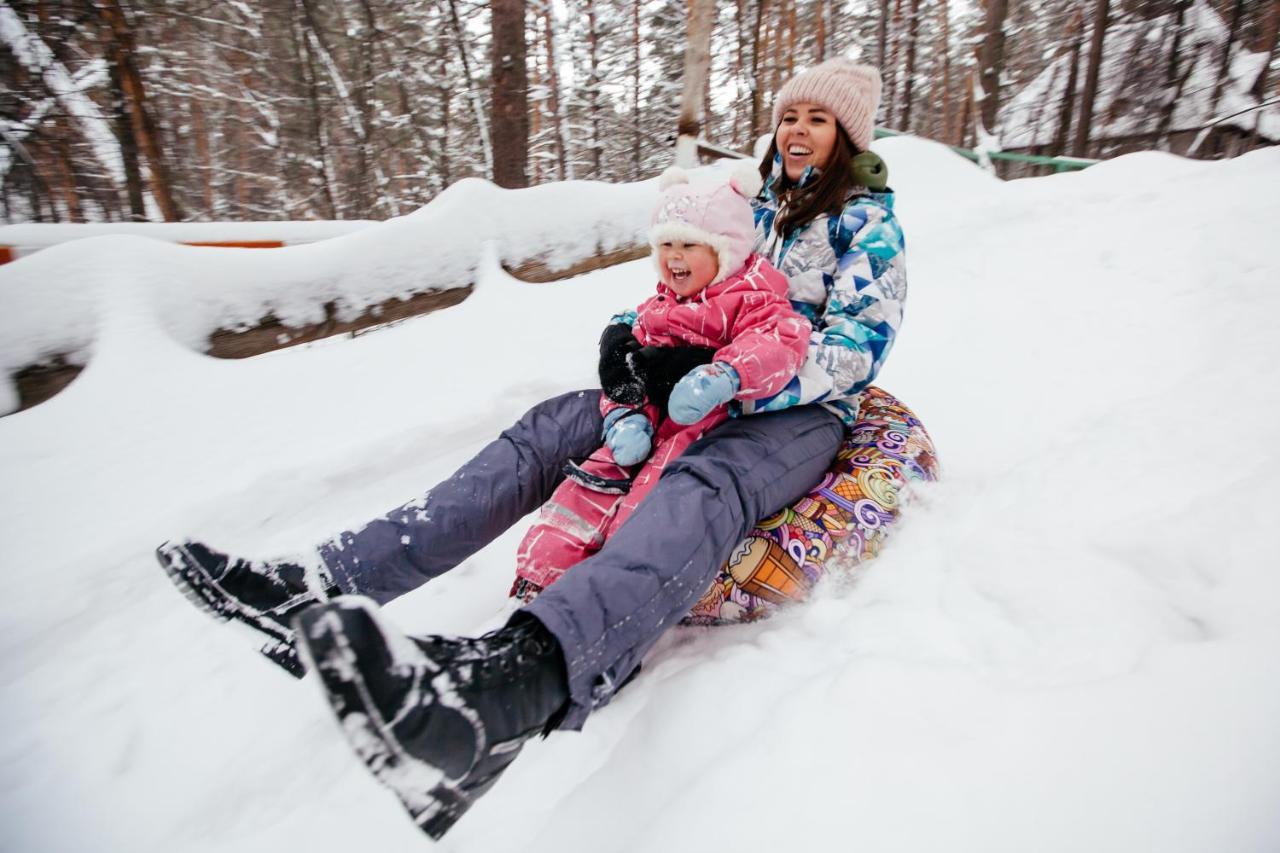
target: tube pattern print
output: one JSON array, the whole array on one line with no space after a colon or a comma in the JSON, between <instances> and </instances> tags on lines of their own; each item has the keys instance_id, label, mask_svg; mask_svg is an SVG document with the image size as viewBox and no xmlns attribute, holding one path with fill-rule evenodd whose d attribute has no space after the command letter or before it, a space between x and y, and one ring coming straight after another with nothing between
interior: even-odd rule
<instances>
[{"instance_id":1,"label":"tube pattern print","mask_svg":"<svg viewBox=\"0 0 1280 853\"><path fill-rule=\"evenodd\" d=\"M709 625L752 621L770 615L781 605L806 599L815 584L831 572L848 573L878 554L896 522L914 483L935 481L939 476L935 447L921 421L902 402L873 385L864 390L856 422L822 481L807 495L775 515L762 521L733 552L711 587L694 606L683 623Z\"/></svg>"}]
</instances>

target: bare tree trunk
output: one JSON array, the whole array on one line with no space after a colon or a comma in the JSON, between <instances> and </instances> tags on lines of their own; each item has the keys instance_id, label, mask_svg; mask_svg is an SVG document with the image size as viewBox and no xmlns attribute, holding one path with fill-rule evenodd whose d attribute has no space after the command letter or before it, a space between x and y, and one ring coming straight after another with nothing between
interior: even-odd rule
<instances>
[{"instance_id":1,"label":"bare tree trunk","mask_svg":"<svg viewBox=\"0 0 1280 853\"><path fill-rule=\"evenodd\" d=\"M916 55L916 42L918 31L917 0L909 0L908 23L906 41L906 56L903 85L901 130L911 132L911 117Z\"/></svg>"},{"instance_id":2,"label":"bare tree trunk","mask_svg":"<svg viewBox=\"0 0 1280 853\"><path fill-rule=\"evenodd\" d=\"M688 18L680 110L677 129L676 164L687 169L698 165L697 142L702 130L705 107L703 99L710 58L709 48L711 32L715 11L715 0L688 0Z\"/></svg>"},{"instance_id":3,"label":"bare tree trunk","mask_svg":"<svg viewBox=\"0 0 1280 853\"><path fill-rule=\"evenodd\" d=\"M1250 90L1250 94L1261 102L1267 98L1268 69L1275 60L1278 38L1280 34L1280 0L1271 0L1265 17L1262 23L1262 31L1260 39L1260 49L1268 59L1263 65L1254 84ZM1259 145L1258 123L1255 119L1246 150L1255 148Z\"/></svg>"},{"instance_id":4,"label":"bare tree trunk","mask_svg":"<svg viewBox=\"0 0 1280 853\"><path fill-rule=\"evenodd\" d=\"M1182 43L1186 29L1185 16L1192 0L1178 0L1176 10L1174 36L1165 77L1164 99L1156 132L1158 143L1168 146L1168 134L1172 124L1174 112L1186 82L1196 63L1196 57L1192 56L1182 59Z\"/></svg>"},{"instance_id":5,"label":"bare tree trunk","mask_svg":"<svg viewBox=\"0 0 1280 853\"><path fill-rule=\"evenodd\" d=\"M950 59L949 10L948 0L940 0L939 16L939 38L936 50L940 54L942 63L942 104L941 121L943 141L947 143L953 143L952 128L954 117L954 101L952 89Z\"/></svg>"},{"instance_id":6,"label":"bare tree trunk","mask_svg":"<svg viewBox=\"0 0 1280 853\"><path fill-rule=\"evenodd\" d=\"M172 193L168 168L159 144L157 127L148 109L144 87L135 59L136 45L119 0L97 0L100 14L112 33L113 49L116 55L120 82L128 114L133 125L137 143L147 161L150 172L152 195L166 221L179 221L182 217Z\"/></svg>"},{"instance_id":7,"label":"bare tree trunk","mask_svg":"<svg viewBox=\"0 0 1280 853\"><path fill-rule=\"evenodd\" d=\"M1215 118L1225 82L1229 74L1231 57L1238 36L1243 6L1243 0L1234 0L1228 25L1228 34L1217 76L1215 81L1209 113L1211 117Z\"/></svg>"},{"instance_id":8,"label":"bare tree trunk","mask_svg":"<svg viewBox=\"0 0 1280 853\"><path fill-rule=\"evenodd\" d=\"M1080 115L1072 151L1076 156L1083 157L1088 155L1088 144L1090 136L1094 102L1097 93L1099 73L1103 52L1103 48L1108 21L1109 0L1095 0L1095 11L1085 83L1082 95Z\"/></svg>"},{"instance_id":9,"label":"bare tree trunk","mask_svg":"<svg viewBox=\"0 0 1280 853\"><path fill-rule=\"evenodd\" d=\"M527 167L529 144L528 75L526 49L525 14L525 0L493 0L490 5L492 22L491 89L494 162L494 182L502 187L519 188L529 186Z\"/></svg>"},{"instance_id":10,"label":"bare tree trunk","mask_svg":"<svg viewBox=\"0 0 1280 853\"><path fill-rule=\"evenodd\" d=\"M965 97L960 115L958 139L960 146L971 147L972 130L975 123L974 118L974 99L975 77L974 73L971 69L966 75L965 88Z\"/></svg>"},{"instance_id":11,"label":"bare tree trunk","mask_svg":"<svg viewBox=\"0 0 1280 853\"><path fill-rule=\"evenodd\" d=\"M766 69L762 61L762 54L768 43L766 27L768 10L770 0L757 0L754 43L752 53L751 82L751 132L752 140L773 128L765 128L763 75Z\"/></svg>"},{"instance_id":12,"label":"bare tree trunk","mask_svg":"<svg viewBox=\"0 0 1280 853\"><path fill-rule=\"evenodd\" d=\"M999 102L1000 78L1003 68L1005 38L1003 28L1008 12L1009 0L988 0L984 37L980 49L978 66L979 72L980 100L974 105L986 133L995 133ZM1104 3L1108 0L1099 0Z\"/></svg>"},{"instance_id":13,"label":"bare tree trunk","mask_svg":"<svg viewBox=\"0 0 1280 853\"><path fill-rule=\"evenodd\" d=\"M59 182L68 220L72 222L84 222L85 220L80 204L79 193L70 154L70 149L66 133L59 133L56 145L57 149L56 163Z\"/></svg>"},{"instance_id":14,"label":"bare tree trunk","mask_svg":"<svg viewBox=\"0 0 1280 853\"><path fill-rule=\"evenodd\" d=\"M1080 49L1082 45L1083 13L1078 9L1069 21L1067 28L1069 63L1070 63L1066 87L1061 103L1059 120L1053 143L1052 155L1056 156L1065 152L1071 124L1077 84Z\"/></svg>"},{"instance_id":15,"label":"bare tree trunk","mask_svg":"<svg viewBox=\"0 0 1280 853\"><path fill-rule=\"evenodd\" d=\"M213 218L215 205L212 178L213 165L210 154L208 130L203 107L199 98L192 98L191 102L192 132L195 137L196 152L201 169L200 191L205 217Z\"/></svg>"},{"instance_id":16,"label":"bare tree trunk","mask_svg":"<svg viewBox=\"0 0 1280 853\"><path fill-rule=\"evenodd\" d=\"M754 129L750 124L754 117L750 113L750 98L737 98L733 115L733 128L731 144L736 148L750 150L750 146L754 141ZM746 71L745 57L747 48L746 0L736 0L736 47L733 71L733 78L736 84L740 84L744 79ZM744 146L742 140L743 129L748 142Z\"/></svg>"},{"instance_id":17,"label":"bare tree trunk","mask_svg":"<svg viewBox=\"0 0 1280 853\"><path fill-rule=\"evenodd\" d=\"M589 145L591 153L592 177L599 180L602 166L602 148L600 128L600 92L601 78L599 60L599 36L596 9L596 0L586 0L586 7L588 23L588 51L590 66L588 72L588 107L591 132Z\"/></svg>"},{"instance_id":18,"label":"bare tree trunk","mask_svg":"<svg viewBox=\"0 0 1280 853\"><path fill-rule=\"evenodd\" d=\"M489 124L485 118L485 111L481 102L470 67L467 43L457 10L456 0L448 0L454 39L463 69L466 88L480 133L485 164L486 175L494 176L494 149L488 128ZM523 36L523 20L521 16L521 27ZM527 150L527 137L525 143ZM527 135L527 123L525 129Z\"/></svg>"},{"instance_id":19,"label":"bare tree trunk","mask_svg":"<svg viewBox=\"0 0 1280 853\"><path fill-rule=\"evenodd\" d=\"M316 179L319 183L324 201L323 215L330 219L338 219L338 205L334 195L331 168L332 161L324 131L319 95L318 74L315 55L311 41L306 35L305 8L301 5L306 0L299 0L294 9L291 33L294 52L299 58L307 93L306 113L308 130L316 152Z\"/></svg>"},{"instance_id":20,"label":"bare tree trunk","mask_svg":"<svg viewBox=\"0 0 1280 853\"><path fill-rule=\"evenodd\" d=\"M133 125L128 115L121 70L118 64L116 51L112 50L109 65L115 129L118 138L123 169L125 176L125 184L131 220L137 222L147 222L143 183L138 153L138 147Z\"/></svg>"},{"instance_id":21,"label":"bare tree trunk","mask_svg":"<svg viewBox=\"0 0 1280 853\"><path fill-rule=\"evenodd\" d=\"M785 10L784 6L785 0L778 0L778 4L770 9L769 35L767 39L769 68L769 101L774 97L782 85L781 76L782 28L782 17Z\"/></svg>"},{"instance_id":22,"label":"bare tree trunk","mask_svg":"<svg viewBox=\"0 0 1280 853\"><path fill-rule=\"evenodd\" d=\"M1261 101L1265 99L1267 95L1268 70L1275 59L1280 33L1280 0L1271 0L1267 7L1267 13L1262 25L1262 33L1260 39L1260 50L1267 55L1268 60L1263 66L1249 94Z\"/></svg>"},{"instance_id":23,"label":"bare tree trunk","mask_svg":"<svg viewBox=\"0 0 1280 853\"><path fill-rule=\"evenodd\" d=\"M888 126L898 128L897 111L900 107L900 101L898 89L899 84L897 71L900 64L902 0L894 0L890 21L887 46L888 54L887 60L881 69L884 89L885 115Z\"/></svg>"},{"instance_id":24,"label":"bare tree trunk","mask_svg":"<svg viewBox=\"0 0 1280 853\"><path fill-rule=\"evenodd\" d=\"M814 37L815 59L818 63L826 58L826 42L827 38L825 10L827 5L826 0L817 0L814 16Z\"/></svg>"},{"instance_id":25,"label":"bare tree trunk","mask_svg":"<svg viewBox=\"0 0 1280 853\"><path fill-rule=\"evenodd\" d=\"M530 124L529 135L531 146L537 142L542 134L543 103L541 99L532 102L533 107L530 111L529 120ZM528 87L531 91L539 92L543 84L540 64L536 57L529 65ZM533 156L529 158L529 185L535 186L542 183L542 156ZM498 125L495 121L495 130L501 131Z\"/></svg>"},{"instance_id":26,"label":"bare tree trunk","mask_svg":"<svg viewBox=\"0 0 1280 853\"><path fill-rule=\"evenodd\" d=\"M882 74L886 71L888 31L888 25L890 13L890 0L879 0L879 17L877 27L877 44L876 63Z\"/></svg>"},{"instance_id":27,"label":"bare tree trunk","mask_svg":"<svg viewBox=\"0 0 1280 853\"><path fill-rule=\"evenodd\" d=\"M558 180L563 181L569 178L567 163L567 142L564 132L564 126L555 48L555 27L551 3L547 2L543 7L544 31L548 64L548 84L550 92L550 110L555 144L558 173Z\"/></svg>"},{"instance_id":28,"label":"bare tree trunk","mask_svg":"<svg viewBox=\"0 0 1280 853\"><path fill-rule=\"evenodd\" d=\"M388 213L398 216L399 210L389 208L394 205L394 195L383 196L384 190L380 181L370 187L370 172L381 173L382 169L378 163L378 153L375 149L374 100L375 71L373 65L373 56L378 37L378 28L370 0L361 0L360 6L363 13L362 28L355 38L358 52L359 79L355 98L361 124L361 140L359 160L361 172L361 216L368 217L381 197L389 204Z\"/></svg>"},{"instance_id":29,"label":"bare tree trunk","mask_svg":"<svg viewBox=\"0 0 1280 853\"><path fill-rule=\"evenodd\" d=\"M789 79L794 73L794 62L796 54L795 42L796 20L796 0L782 0L782 5L784 12L782 18L782 25L785 29L785 51L784 78Z\"/></svg>"},{"instance_id":30,"label":"bare tree trunk","mask_svg":"<svg viewBox=\"0 0 1280 853\"><path fill-rule=\"evenodd\" d=\"M642 172L641 145L642 141L641 126L641 34L640 2L632 2L632 151L633 161L632 180L639 180Z\"/></svg>"}]
</instances>

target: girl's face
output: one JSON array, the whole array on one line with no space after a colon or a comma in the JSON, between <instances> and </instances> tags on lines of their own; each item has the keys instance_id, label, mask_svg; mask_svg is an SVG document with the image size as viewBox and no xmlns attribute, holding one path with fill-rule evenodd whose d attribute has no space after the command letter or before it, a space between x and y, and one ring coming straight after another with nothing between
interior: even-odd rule
<instances>
[{"instance_id":1,"label":"girl's face","mask_svg":"<svg viewBox=\"0 0 1280 853\"><path fill-rule=\"evenodd\" d=\"M719 260L714 250L707 244L670 240L658 245L658 261L662 282L682 298L693 296L700 292L712 282L719 270Z\"/></svg>"},{"instance_id":2,"label":"girl's face","mask_svg":"<svg viewBox=\"0 0 1280 853\"><path fill-rule=\"evenodd\" d=\"M812 103L799 103L788 108L784 113L775 135L777 148L781 155L785 174L791 182L799 181L807 165L825 169L829 162L836 144L837 124L835 118L827 109Z\"/></svg>"}]
</instances>

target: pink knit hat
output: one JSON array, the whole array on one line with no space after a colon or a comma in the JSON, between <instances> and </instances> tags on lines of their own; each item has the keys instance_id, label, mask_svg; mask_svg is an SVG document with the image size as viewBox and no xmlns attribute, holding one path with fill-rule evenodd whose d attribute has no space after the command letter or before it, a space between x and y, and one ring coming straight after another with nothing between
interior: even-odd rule
<instances>
[{"instance_id":1,"label":"pink knit hat","mask_svg":"<svg viewBox=\"0 0 1280 853\"><path fill-rule=\"evenodd\" d=\"M757 167L751 161L744 161L735 170L728 181L707 185L693 185L684 170L677 167L668 168L659 179L660 195L652 216L649 238L657 265L657 247L665 241L674 240L707 244L715 250L719 261L718 274L712 283L716 283L735 273L744 265L754 246L754 216L749 200L760 192L761 180Z\"/></svg>"},{"instance_id":2,"label":"pink knit hat","mask_svg":"<svg viewBox=\"0 0 1280 853\"><path fill-rule=\"evenodd\" d=\"M874 67L843 58L835 58L826 61L791 78L777 94L773 108L773 128L778 128L786 108L799 103L813 103L829 109L859 151L869 150L873 137L874 118L880 102L881 82L879 71Z\"/></svg>"}]
</instances>

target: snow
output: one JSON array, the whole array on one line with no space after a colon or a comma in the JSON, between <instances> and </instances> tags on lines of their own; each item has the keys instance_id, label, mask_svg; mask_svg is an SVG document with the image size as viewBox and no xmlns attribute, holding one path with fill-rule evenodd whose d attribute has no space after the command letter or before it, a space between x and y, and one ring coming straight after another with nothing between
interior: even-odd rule
<instances>
[{"instance_id":1,"label":"snow","mask_svg":"<svg viewBox=\"0 0 1280 853\"><path fill-rule=\"evenodd\" d=\"M888 548L855 582L759 625L670 631L648 658L642 675L578 732L532 742L500 782L437 847L446 851L944 850L955 851L1273 851L1280 848L1280 583L1272 541L1280 463L1280 386L1274 379L1276 173L1280 149L1262 149L1231 161L1197 162L1154 153L1125 156L1078 173L1002 183L937 145L908 137L877 142L892 171L911 256L908 320L880 383L916 408L938 444L945 477L914 506ZM232 362L197 355L179 327L185 293L207 277L235 286L250 279L324 290L328 267L367 251L431 251L389 225L319 244L269 252L196 251L127 236L59 246L21 261L49 287L78 274L93 297L93 354L77 382L44 405L0 419L0 463L6 495L0 539L0 678L3 684L0 821L11 849L127 851L425 850L427 842L348 748L313 680L292 681L176 594L150 554L162 538L189 534L252 557L297 550L422 493L539 398L591 383L597 330L614 310L637 303L653 285L644 260L549 285L523 285L500 271L501 240L475 253L476 292L460 305L374 333ZM467 632L490 622L502 605L523 523L453 572L389 606L388 616L409 631ZM528 224L530 241L576 215L570 207Z\"/></svg>"}]
</instances>

